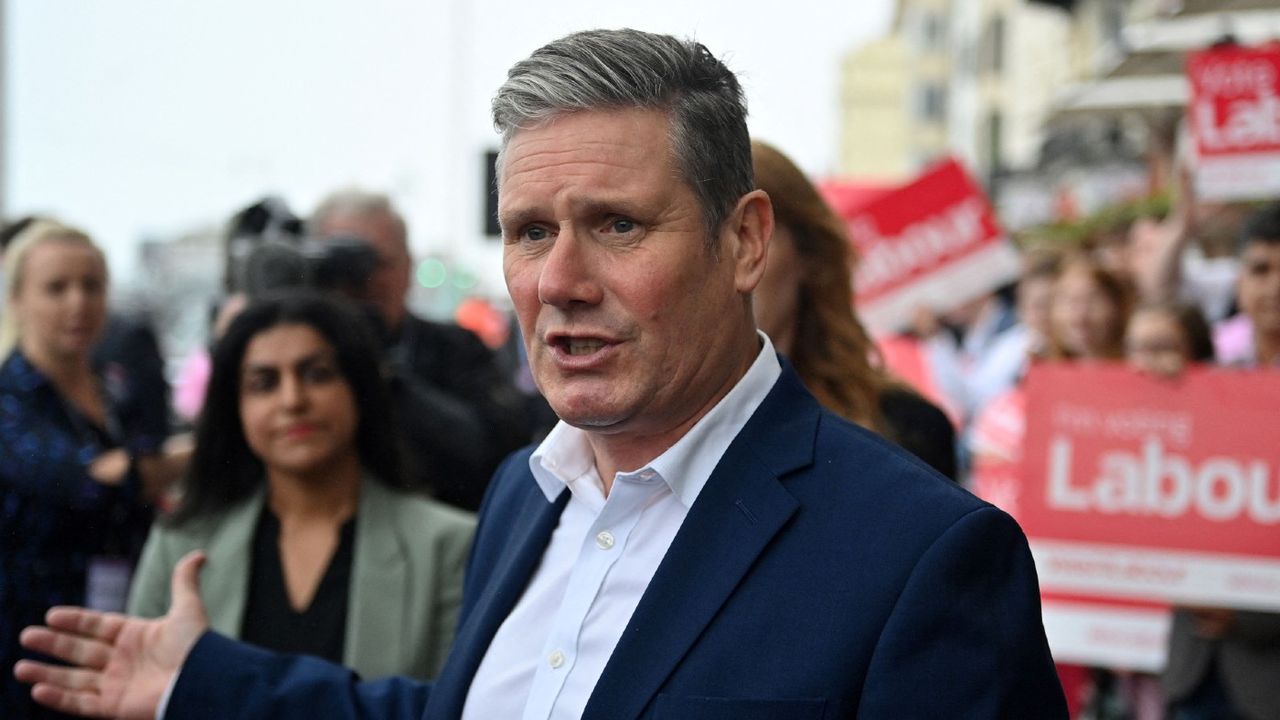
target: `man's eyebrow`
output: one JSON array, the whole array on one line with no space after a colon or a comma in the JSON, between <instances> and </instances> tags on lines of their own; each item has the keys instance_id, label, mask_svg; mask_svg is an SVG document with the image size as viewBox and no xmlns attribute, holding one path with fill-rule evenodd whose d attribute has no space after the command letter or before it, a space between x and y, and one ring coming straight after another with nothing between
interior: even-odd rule
<instances>
[{"instance_id":1,"label":"man's eyebrow","mask_svg":"<svg viewBox=\"0 0 1280 720\"><path fill-rule=\"evenodd\" d=\"M535 209L531 208L524 208L506 212L499 211L499 224L504 234L509 231L514 231L538 220L542 218L542 213Z\"/></svg>"},{"instance_id":2,"label":"man's eyebrow","mask_svg":"<svg viewBox=\"0 0 1280 720\"><path fill-rule=\"evenodd\" d=\"M595 199L588 199L574 205L576 213L590 217L600 217L612 215L639 216L643 211L641 207L636 201L622 199L600 200Z\"/></svg>"},{"instance_id":3,"label":"man's eyebrow","mask_svg":"<svg viewBox=\"0 0 1280 720\"><path fill-rule=\"evenodd\" d=\"M645 205L631 198L617 197L608 199L594 198L586 198L571 201L572 212L575 216L592 218L616 215L639 218L646 214ZM517 231L527 225L542 222L556 222L555 218L547 219L548 213L532 206L505 211L499 210L499 223L504 233Z\"/></svg>"}]
</instances>

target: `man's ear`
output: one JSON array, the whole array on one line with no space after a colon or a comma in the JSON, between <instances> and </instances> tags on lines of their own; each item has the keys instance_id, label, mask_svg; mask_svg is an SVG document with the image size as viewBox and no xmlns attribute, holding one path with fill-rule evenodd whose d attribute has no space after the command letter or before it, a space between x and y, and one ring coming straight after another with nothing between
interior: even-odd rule
<instances>
[{"instance_id":1,"label":"man's ear","mask_svg":"<svg viewBox=\"0 0 1280 720\"><path fill-rule=\"evenodd\" d=\"M758 189L741 196L725 226L726 241L722 246L732 254L728 259L734 263L735 288L741 293L750 294L760 281L764 273L769 243L774 227L774 215L771 201L765 191Z\"/></svg>"}]
</instances>

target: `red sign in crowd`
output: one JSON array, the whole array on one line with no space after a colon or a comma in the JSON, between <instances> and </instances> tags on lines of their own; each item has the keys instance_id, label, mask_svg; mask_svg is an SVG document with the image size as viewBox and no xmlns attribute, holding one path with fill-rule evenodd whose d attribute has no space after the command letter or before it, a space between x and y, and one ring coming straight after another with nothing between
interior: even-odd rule
<instances>
[{"instance_id":1,"label":"red sign in crowd","mask_svg":"<svg viewBox=\"0 0 1280 720\"><path fill-rule=\"evenodd\" d=\"M1197 191L1201 197L1214 200L1268 198L1280 193L1280 44L1253 48L1225 45L1190 54L1186 66L1191 95L1188 116L1195 146Z\"/></svg>"},{"instance_id":2,"label":"red sign in crowd","mask_svg":"<svg viewBox=\"0 0 1280 720\"><path fill-rule=\"evenodd\" d=\"M942 311L1015 279L1019 268L1017 254L1004 237L985 195L959 163L951 158L931 167L913 181L895 189L869 194L869 201L855 205L832 202L845 219L859 257L854 283L859 316L874 331L885 332L901 329L918 306ZM839 187L829 184L823 188L829 198L839 200Z\"/></svg>"},{"instance_id":3,"label":"red sign in crowd","mask_svg":"<svg viewBox=\"0 0 1280 720\"><path fill-rule=\"evenodd\" d=\"M1030 538L1045 599L1045 626L1057 657L1152 669L1162 661L1166 607L1169 603L1280 611L1280 446L1275 443L1274 421L1280 402L1280 373L1199 369L1172 381L1145 376L1125 368L1044 364L1033 367L1026 381L1026 428L1021 467L1013 487L995 487L992 499L1014 514Z\"/></svg>"}]
</instances>

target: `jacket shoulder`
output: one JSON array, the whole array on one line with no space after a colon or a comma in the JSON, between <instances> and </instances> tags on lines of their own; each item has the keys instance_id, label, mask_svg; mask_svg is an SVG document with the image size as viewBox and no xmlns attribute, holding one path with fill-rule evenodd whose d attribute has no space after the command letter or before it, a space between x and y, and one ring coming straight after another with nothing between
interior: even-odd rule
<instances>
[{"instance_id":1,"label":"jacket shoulder","mask_svg":"<svg viewBox=\"0 0 1280 720\"><path fill-rule=\"evenodd\" d=\"M884 517L894 514L915 518L913 525L932 520L947 526L972 511L994 507L978 498L910 452L882 437L824 410L815 435L814 463L808 470L809 482L788 483L807 491L811 487L829 501L850 503L863 507L877 507Z\"/></svg>"}]
</instances>

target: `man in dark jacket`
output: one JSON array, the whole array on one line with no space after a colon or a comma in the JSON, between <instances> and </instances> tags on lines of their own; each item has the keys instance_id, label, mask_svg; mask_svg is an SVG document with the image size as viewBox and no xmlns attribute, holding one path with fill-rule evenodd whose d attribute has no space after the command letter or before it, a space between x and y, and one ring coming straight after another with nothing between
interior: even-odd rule
<instances>
[{"instance_id":1,"label":"man in dark jacket","mask_svg":"<svg viewBox=\"0 0 1280 720\"><path fill-rule=\"evenodd\" d=\"M478 508L491 474L505 455L529 441L522 408L524 402L487 347L472 332L452 324L433 322L416 316L405 306L414 267L408 249L406 223L385 195L347 189L333 194L322 200L311 221L311 231L322 237L354 236L370 244L380 258L365 287L366 299L379 313L387 335L397 394L410 394L416 402L400 403L411 456L417 460L416 472L429 479L430 489L438 499L472 511Z\"/></svg>"}]
</instances>

